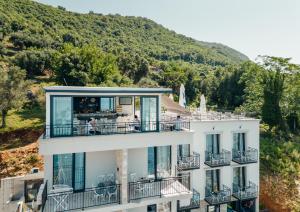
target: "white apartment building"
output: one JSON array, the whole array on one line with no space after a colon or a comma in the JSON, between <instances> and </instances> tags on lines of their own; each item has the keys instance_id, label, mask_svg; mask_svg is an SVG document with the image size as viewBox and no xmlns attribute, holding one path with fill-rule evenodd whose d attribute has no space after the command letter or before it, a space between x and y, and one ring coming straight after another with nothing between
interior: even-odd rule
<instances>
[{"instance_id":1,"label":"white apartment building","mask_svg":"<svg viewBox=\"0 0 300 212\"><path fill-rule=\"evenodd\" d=\"M45 88L46 96L46 125L44 134L39 140L40 154L44 156L45 163L44 180L38 195L41 211L62 211L75 210L98 211L159 212L178 211L258 211L259 173L259 120L231 114L209 113L198 115L191 115L187 112L177 111L163 104L166 95L172 93L172 89L160 88L125 88L91 87L50 86Z\"/></svg>"}]
</instances>

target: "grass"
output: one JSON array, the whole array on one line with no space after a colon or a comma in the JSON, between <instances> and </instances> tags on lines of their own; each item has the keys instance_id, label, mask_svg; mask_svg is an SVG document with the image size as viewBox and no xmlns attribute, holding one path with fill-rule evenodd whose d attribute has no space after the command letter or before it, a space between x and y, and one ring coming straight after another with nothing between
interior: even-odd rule
<instances>
[{"instance_id":1,"label":"grass","mask_svg":"<svg viewBox=\"0 0 300 212\"><path fill-rule=\"evenodd\" d=\"M41 129L44 123L45 117L45 111L44 107L38 106L33 106L35 107L23 109L19 111L13 110L9 111L6 121L7 126L4 128L0 128L0 133L3 132L8 132L20 129Z\"/></svg>"}]
</instances>

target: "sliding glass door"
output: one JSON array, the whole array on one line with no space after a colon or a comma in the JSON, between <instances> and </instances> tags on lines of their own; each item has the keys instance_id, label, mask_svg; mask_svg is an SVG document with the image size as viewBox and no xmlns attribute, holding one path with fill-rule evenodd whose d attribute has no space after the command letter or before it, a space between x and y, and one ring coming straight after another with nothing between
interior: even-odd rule
<instances>
[{"instance_id":1,"label":"sliding glass door","mask_svg":"<svg viewBox=\"0 0 300 212\"><path fill-rule=\"evenodd\" d=\"M207 151L214 154L218 154L220 151L220 135L218 134L209 134L207 135L206 136L206 151Z\"/></svg>"},{"instance_id":2,"label":"sliding glass door","mask_svg":"<svg viewBox=\"0 0 300 212\"><path fill-rule=\"evenodd\" d=\"M219 181L220 171L221 170L217 169L215 170L207 170L206 173L206 187L208 192L215 192L219 191L220 187Z\"/></svg>"},{"instance_id":3,"label":"sliding glass door","mask_svg":"<svg viewBox=\"0 0 300 212\"><path fill-rule=\"evenodd\" d=\"M85 186L85 153L74 153L72 154L65 154L53 155L53 185L67 185L71 187L73 187L74 191L83 190Z\"/></svg>"},{"instance_id":4,"label":"sliding glass door","mask_svg":"<svg viewBox=\"0 0 300 212\"><path fill-rule=\"evenodd\" d=\"M171 146L164 146L160 147L149 147L148 150L148 175L157 178L169 177L171 174Z\"/></svg>"},{"instance_id":5,"label":"sliding glass door","mask_svg":"<svg viewBox=\"0 0 300 212\"><path fill-rule=\"evenodd\" d=\"M51 115L51 136L67 136L72 134L72 97L53 97L51 102L52 106Z\"/></svg>"},{"instance_id":6,"label":"sliding glass door","mask_svg":"<svg viewBox=\"0 0 300 212\"><path fill-rule=\"evenodd\" d=\"M180 157L186 157L190 156L190 145L188 144L181 144L183 145L178 145L177 148L177 156Z\"/></svg>"},{"instance_id":7,"label":"sliding glass door","mask_svg":"<svg viewBox=\"0 0 300 212\"><path fill-rule=\"evenodd\" d=\"M245 138L245 133L234 133L233 136L233 149L236 150L241 151L245 151L246 147Z\"/></svg>"},{"instance_id":8,"label":"sliding glass door","mask_svg":"<svg viewBox=\"0 0 300 212\"><path fill-rule=\"evenodd\" d=\"M163 146L159 147L155 147L157 148L156 154L157 161L156 159L157 165L157 176L158 178L169 177L171 173L171 146Z\"/></svg>"},{"instance_id":9,"label":"sliding glass door","mask_svg":"<svg viewBox=\"0 0 300 212\"><path fill-rule=\"evenodd\" d=\"M158 130L158 98L156 97L141 97L141 114L142 130L145 131L154 131Z\"/></svg>"},{"instance_id":10,"label":"sliding glass door","mask_svg":"<svg viewBox=\"0 0 300 212\"><path fill-rule=\"evenodd\" d=\"M233 182L234 184L239 186L240 188L244 188L246 184L246 167L235 167L237 168L233 168Z\"/></svg>"}]
</instances>

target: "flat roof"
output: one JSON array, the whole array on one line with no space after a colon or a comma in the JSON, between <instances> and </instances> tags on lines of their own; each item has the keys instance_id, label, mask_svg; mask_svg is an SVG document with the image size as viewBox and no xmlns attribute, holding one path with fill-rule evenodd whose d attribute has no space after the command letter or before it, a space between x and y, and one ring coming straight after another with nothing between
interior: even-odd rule
<instances>
[{"instance_id":1,"label":"flat roof","mask_svg":"<svg viewBox=\"0 0 300 212\"><path fill-rule=\"evenodd\" d=\"M121 87L95 87L77 86L47 86L49 87L44 87L45 92L67 92L86 93L172 93L172 89L168 88L149 88Z\"/></svg>"}]
</instances>

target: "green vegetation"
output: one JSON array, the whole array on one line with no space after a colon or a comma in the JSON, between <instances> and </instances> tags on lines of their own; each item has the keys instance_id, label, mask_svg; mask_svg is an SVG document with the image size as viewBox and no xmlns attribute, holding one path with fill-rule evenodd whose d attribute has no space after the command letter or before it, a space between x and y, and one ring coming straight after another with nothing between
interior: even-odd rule
<instances>
[{"instance_id":1,"label":"green vegetation","mask_svg":"<svg viewBox=\"0 0 300 212\"><path fill-rule=\"evenodd\" d=\"M26 75L26 72L18 67L14 66L11 66L7 68L5 65L1 65L3 66L0 66L0 99L5 100L0 102L0 106L2 117L2 123L1 128L5 128L6 126L6 117L9 110L13 109L17 109L22 107L26 101L26 91L28 86L28 82L29 81L25 80Z\"/></svg>"},{"instance_id":2,"label":"green vegetation","mask_svg":"<svg viewBox=\"0 0 300 212\"><path fill-rule=\"evenodd\" d=\"M188 106L199 106L199 96L203 93L206 97L208 106L217 109L249 112L262 119L261 162L261 179L269 185L270 193L285 192L285 197L291 201L287 203L290 210L299 211L297 180L299 180L300 160L299 128L300 124L300 66L291 63L290 59L264 56L256 63L250 61L243 54L221 44L201 42L178 34L146 18L115 15L90 14L81 14L67 11L62 7L55 8L27 0L0 0L0 57L1 69L0 98L11 101L1 101L0 106L3 117L7 117L7 126L1 129L0 141L6 139L8 134L13 131L8 142L0 143L0 151L30 143L40 135L45 113L43 86L50 85L138 86L154 87L163 86L172 88L175 93L174 98L178 98L180 83L185 85ZM36 164L38 158L34 155L27 158L25 163ZM28 79L31 83L29 92L24 86ZM8 82L6 77L9 73L14 73ZM274 195L274 200L282 195ZM8 102L12 104L4 107ZM27 133L22 131L27 128ZM23 98L25 93L27 98Z\"/></svg>"}]
</instances>

